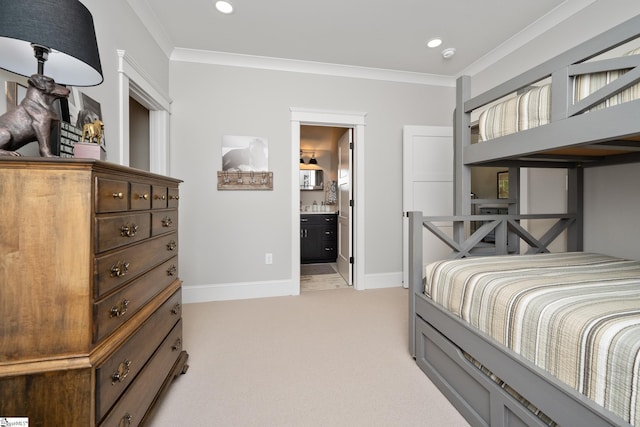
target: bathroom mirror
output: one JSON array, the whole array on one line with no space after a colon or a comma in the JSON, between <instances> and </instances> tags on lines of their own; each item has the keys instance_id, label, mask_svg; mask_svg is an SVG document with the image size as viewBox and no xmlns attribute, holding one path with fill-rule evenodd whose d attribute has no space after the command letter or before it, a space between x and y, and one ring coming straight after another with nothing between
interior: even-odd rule
<instances>
[{"instance_id":1,"label":"bathroom mirror","mask_svg":"<svg viewBox=\"0 0 640 427\"><path fill-rule=\"evenodd\" d=\"M323 170L299 170L300 176L300 190L323 190L324 187L323 182Z\"/></svg>"}]
</instances>

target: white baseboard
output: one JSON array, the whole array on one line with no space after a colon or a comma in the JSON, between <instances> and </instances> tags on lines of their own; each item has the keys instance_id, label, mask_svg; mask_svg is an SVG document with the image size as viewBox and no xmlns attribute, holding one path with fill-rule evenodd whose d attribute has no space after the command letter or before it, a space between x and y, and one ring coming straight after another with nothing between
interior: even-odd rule
<instances>
[{"instance_id":1,"label":"white baseboard","mask_svg":"<svg viewBox=\"0 0 640 427\"><path fill-rule=\"evenodd\" d=\"M194 303L272 297L299 295L299 280L295 284L290 280L284 280L282 281L274 281L239 283L218 284L190 286L184 285L182 289L182 295L183 303ZM402 272L392 273L373 274L365 275L365 282L362 287L358 287L358 289L376 289L398 287L402 287Z\"/></svg>"},{"instance_id":2,"label":"white baseboard","mask_svg":"<svg viewBox=\"0 0 640 427\"><path fill-rule=\"evenodd\" d=\"M299 294L292 291L293 287L291 281L268 281L264 282L236 283L189 286L185 285L182 289L182 295L183 303L192 303L246 299L295 295Z\"/></svg>"},{"instance_id":3,"label":"white baseboard","mask_svg":"<svg viewBox=\"0 0 640 427\"><path fill-rule=\"evenodd\" d=\"M393 273L365 274L365 280L364 289L376 289L398 287L402 287L403 276L402 272L396 272Z\"/></svg>"}]
</instances>

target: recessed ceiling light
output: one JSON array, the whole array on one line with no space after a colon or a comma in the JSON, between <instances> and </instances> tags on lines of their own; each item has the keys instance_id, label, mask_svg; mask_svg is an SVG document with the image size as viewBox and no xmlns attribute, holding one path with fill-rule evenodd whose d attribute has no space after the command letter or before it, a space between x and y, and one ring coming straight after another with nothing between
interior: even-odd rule
<instances>
[{"instance_id":1,"label":"recessed ceiling light","mask_svg":"<svg viewBox=\"0 0 640 427\"><path fill-rule=\"evenodd\" d=\"M224 14L230 14L234 11L233 6L229 1L219 0L220 1L216 1L215 6L218 11Z\"/></svg>"},{"instance_id":2,"label":"recessed ceiling light","mask_svg":"<svg viewBox=\"0 0 640 427\"><path fill-rule=\"evenodd\" d=\"M442 44L442 40L438 38L433 38L435 39L430 40L427 44L428 47L433 48L440 46Z\"/></svg>"},{"instance_id":3,"label":"recessed ceiling light","mask_svg":"<svg viewBox=\"0 0 640 427\"><path fill-rule=\"evenodd\" d=\"M447 48L442 51L442 55L444 59L448 59L454 56L456 51L456 49L454 48Z\"/></svg>"}]
</instances>

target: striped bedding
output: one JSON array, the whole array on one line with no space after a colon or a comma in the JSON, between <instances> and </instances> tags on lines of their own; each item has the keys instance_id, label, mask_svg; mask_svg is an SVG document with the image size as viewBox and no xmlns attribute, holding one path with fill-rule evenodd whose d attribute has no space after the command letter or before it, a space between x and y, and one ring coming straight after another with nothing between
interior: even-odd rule
<instances>
[{"instance_id":1,"label":"striped bedding","mask_svg":"<svg viewBox=\"0 0 640 427\"><path fill-rule=\"evenodd\" d=\"M633 425L640 426L640 294L640 261L631 261L597 254L571 253L484 257L439 261L426 266L426 294L453 314L463 319L599 404L615 413Z\"/></svg>"},{"instance_id":2,"label":"striped bedding","mask_svg":"<svg viewBox=\"0 0 640 427\"><path fill-rule=\"evenodd\" d=\"M481 112L478 123L479 129L480 141L486 141L549 123L551 119L551 83L539 86L535 86L524 92L496 104ZM587 74L576 76L573 82L574 102L580 101L627 72L629 70L616 70L605 72ZM636 84L590 109L595 110L612 106L640 98L640 84ZM640 54L640 47L624 54L633 55Z\"/></svg>"}]
</instances>

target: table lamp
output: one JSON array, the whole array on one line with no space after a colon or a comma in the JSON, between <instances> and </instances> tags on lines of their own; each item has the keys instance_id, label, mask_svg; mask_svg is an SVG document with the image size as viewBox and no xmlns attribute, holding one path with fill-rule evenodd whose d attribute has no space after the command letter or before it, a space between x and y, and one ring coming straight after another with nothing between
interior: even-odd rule
<instances>
[{"instance_id":1,"label":"table lamp","mask_svg":"<svg viewBox=\"0 0 640 427\"><path fill-rule=\"evenodd\" d=\"M44 157L55 157L57 149L51 141L52 128L61 120L54 108L56 100L66 98L69 94L68 86L94 86L102 83L103 77L92 16L88 9L78 0L0 0L0 68L29 78L29 87L24 99L17 108L0 116L0 156L20 156L19 149L33 141L37 141L40 155Z\"/></svg>"},{"instance_id":2,"label":"table lamp","mask_svg":"<svg viewBox=\"0 0 640 427\"><path fill-rule=\"evenodd\" d=\"M35 73L44 74L54 79L58 84L76 86L95 86L103 81L102 71L92 15L83 4L76 0L0 0L0 67L11 72L28 77Z\"/></svg>"}]
</instances>

